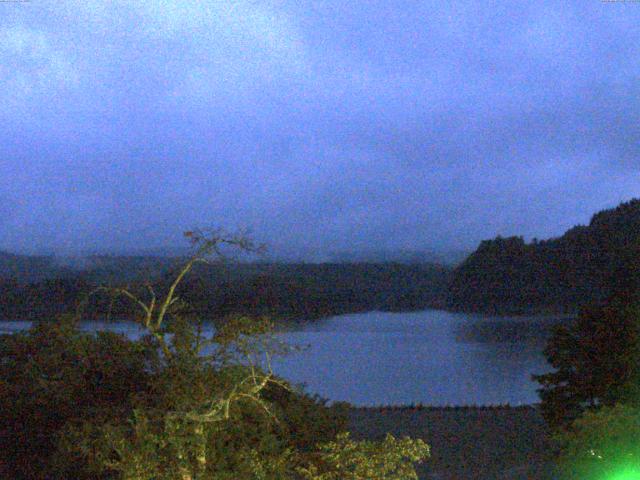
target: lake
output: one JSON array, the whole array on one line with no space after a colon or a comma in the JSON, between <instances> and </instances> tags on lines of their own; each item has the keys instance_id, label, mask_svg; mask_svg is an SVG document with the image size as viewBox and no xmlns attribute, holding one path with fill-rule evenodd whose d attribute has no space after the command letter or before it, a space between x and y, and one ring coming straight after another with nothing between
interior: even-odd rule
<instances>
[{"instance_id":1,"label":"lake","mask_svg":"<svg viewBox=\"0 0 640 480\"><path fill-rule=\"evenodd\" d=\"M542 354L550 326L564 320L559 318L522 317L518 318L487 317L432 310L406 313L371 312L330 317L301 325L280 334L288 343L308 347L287 357L273 360L274 371L292 382L306 385L306 390L334 401L346 401L359 405L423 403L428 405L509 404L515 405L537 403L536 383L531 380L531 374L550 370ZM137 325L129 322L86 322L82 327L86 331L109 330L120 332L134 338L142 332ZM0 334L27 328L30 322L0 322Z\"/></svg>"}]
</instances>

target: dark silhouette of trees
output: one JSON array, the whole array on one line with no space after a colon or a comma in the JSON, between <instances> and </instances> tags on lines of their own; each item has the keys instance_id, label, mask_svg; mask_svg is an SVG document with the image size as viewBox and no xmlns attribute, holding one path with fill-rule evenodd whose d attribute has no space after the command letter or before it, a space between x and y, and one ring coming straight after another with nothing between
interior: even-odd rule
<instances>
[{"instance_id":1,"label":"dark silhouette of trees","mask_svg":"<svg viewBox=\"0 0 640 480\"><path fill-rule=\"evenodd\" d=\"M454 310L506 314L547 313L576 313L585 304L602 302L615 293L622 290L629 291L640 287L640 249L640 200L636 199L620 205L616 208L599 212L593 216L589 225L574 227L558 238L526 244L521 237L514 237L483 241L475 252L453 272L447 299L447 307Z\"/></svg>"},{"instance_id":2,"label":"dark silhouette of trees","mask_svg":"<svg viewBox=\"0 0 640 480\"><path fill-rule=\"evenodd\" d=\"M567 428L586 411L623 402L639 402L640 384L640 307L630 297L616 296L603 305L591 305L584 308L578 318L569 325L558 326L543 352L554 371L543 375L534 375L534 379L541 384L540 395L542 413L548 425L554 429Z\"/></svg>"},{"instance_id":3,"label":"dark silhouette of trees","mask_svg":"<svg viewBox=\"0 0 640 480\"><path fill-rule=\"evenodd\" d=\"M180 286L180 295L188 301L190 308L202 318L213 319L235 314L248 315L271 315L280 319L299 319L306 320L338 314L374 310L398 311L442 307L447 286L449 269L429 264L285 264L245 263L232 265L216 264L208 265L198 264ZM116 256L109 261L115 262L118 268L76 272L72 275L26 283L13 278L0 279L0 319L49 319L58 314L73 314L79 300L107 278L112 286L126 287L137 294L144 294L149 280L157 291L168 288L175 272L168 267L169 261L165 258L158 268L152 268L151 261L132 260L133 267L146 266L158 275L144 281L124 266ZM104 299L94 302L87 314L103 318L109 311L113 316L130 317L134 313L130 303L121 299L111 302Z\"/></svg>"},{"instance_id":4,"label":"dark silhouette of trees","mask_svg":"<svg viewBox=\"0 0 640 480\"><path fill-rule=\"evenodd\" d=\"M132 413L132 398L150 389L147 367L156 360L153 349L146 348L144 342L134 343L117 334L102 332L94 336L81 333L71 318L57 320L35 324L30 331L0 336L0 477L18 479L47 479L62 478L67 467L59 464L57 443L64 428L90 419L97 424L106 421L126 420ZM98 478L84 472L82 468L75 468L74 478ZM52 472L57 464L63 472Z\"/></svg>"}]
</instances>

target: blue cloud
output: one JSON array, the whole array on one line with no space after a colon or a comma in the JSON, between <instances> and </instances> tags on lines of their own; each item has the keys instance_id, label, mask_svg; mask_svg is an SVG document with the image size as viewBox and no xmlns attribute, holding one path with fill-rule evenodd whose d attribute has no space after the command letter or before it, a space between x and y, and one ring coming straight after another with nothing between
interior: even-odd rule
<instances>
[{"instance_id":1,"label":"blue cloud","mask_svg":"<svg viewBox=\"0 0 640 480\"><path fill-rule=\"evenodd\" d=\"M180 242L180 230L196 225L252 226L256 236L282 248L323 251L350 248L465 248L495 234L546 237L585 220L595 211L640 194L638 58L640 7L632 3L582 2L512 4L503 2L362 2L148 1L113 3L92 1L5 3L0 24L0 122L0 198L4 204L0 224L0 248L24 251L149 248Z\"/></svg>"}]
</instances>

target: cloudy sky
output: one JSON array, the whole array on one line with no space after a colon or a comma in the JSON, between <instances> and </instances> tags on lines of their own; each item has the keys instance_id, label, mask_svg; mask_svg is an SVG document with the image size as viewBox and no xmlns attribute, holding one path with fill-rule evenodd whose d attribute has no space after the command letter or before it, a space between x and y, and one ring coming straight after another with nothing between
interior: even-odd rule
<instances>
[{"instance_id":1,"label":"cloudy sky","mask_svg":"<svg viewBox=\"0 0 640 480\"><path fill-rule=\"evenodd\" d=\"M367 249L473 249L481 239L507 235L547 238L588 220L593 212L640 195L640 3L587 0L510 2L506 1L259 0L245 1L137 0L128 2L32 0L28 2L0 1L0 248L24 252L74 252L152 248L181 244L181 231L194 226L248 227L274 249L310 252Z\"/></svg>"}]
</instances>

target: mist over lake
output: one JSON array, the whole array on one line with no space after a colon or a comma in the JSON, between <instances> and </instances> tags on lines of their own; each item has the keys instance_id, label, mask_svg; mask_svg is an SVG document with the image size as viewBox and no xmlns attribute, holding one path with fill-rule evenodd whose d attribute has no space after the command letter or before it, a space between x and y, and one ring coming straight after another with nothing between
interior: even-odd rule
<instances>
[{"instance_id":1,"label":"mist over lake","mask_svg":"<svg viewBox=\"0 0 640 480\"><path fill-rule=\"evenodd\" d=\"M334 401L347 401L357 405L403 404L416 403L435 405L497 404L508 403L513 405L537 403L536 383L531 380L531 374L550 370L541 352L550 327L563 319L536 317L499 318L431 310L406 313L371 312L330 317L295 326L279 334L289 343L307 348L273 362L274 371L295 384L305 384L307 391ZM94 322L83 322L82 329L87 331L108 330L119 332L133 338L138 337L143 331L137 324L129 322ZM1 322L0 333L10 333L27 327L31 322Z\"/></svg>"}]
</instances>

